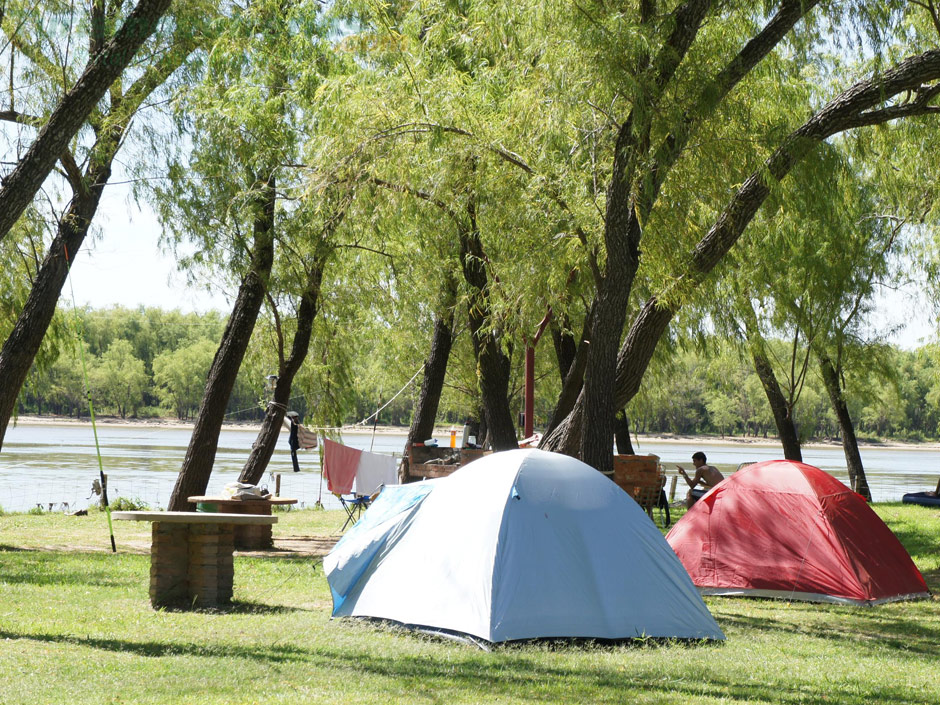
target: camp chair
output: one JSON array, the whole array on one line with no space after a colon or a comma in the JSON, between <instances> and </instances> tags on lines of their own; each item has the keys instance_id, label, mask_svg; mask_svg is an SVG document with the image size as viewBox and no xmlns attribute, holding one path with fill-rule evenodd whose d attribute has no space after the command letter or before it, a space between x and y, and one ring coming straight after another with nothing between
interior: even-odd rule
<instances>
[{"instance_id":1,"label":"camp chair","mask_svg":"<svg viewBox=\"0 0 940 705\"><path fill-rule=\"evenodd\" d=\"M334 493L341 503L348 516L341 530L344 531L349 525L354 524L358 521L362 513L371 503L372 496L366 495L353 494L348 498L345 496Z\"/></svg>"},{"instance_id":2,"label":"camp chair","mask_svg":"<svg viewBox=\"0 0 940 705\"><path fill-rule=\"evenodd\" d=\"M664 503L666 505L665 514L665 526L669 525L671 517L669 516L668 503L664 502L665 494L663 490L666 480L664 472L659 462L659 457L655 455L615 455L613 480L630 495L645 511L653 521L653 509L659 506L662 519Z\"/></svg>"}]
</instances>

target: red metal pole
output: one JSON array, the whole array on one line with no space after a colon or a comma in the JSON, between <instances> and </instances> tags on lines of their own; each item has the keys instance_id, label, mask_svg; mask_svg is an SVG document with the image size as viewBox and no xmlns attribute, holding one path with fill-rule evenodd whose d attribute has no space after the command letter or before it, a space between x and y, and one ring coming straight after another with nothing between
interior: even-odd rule
<instances>
[{"instance_id":1,"label":"red metal pole","mask_svg":"<svg viewBox=\"0 0 940 705\"><path fill-rule=\"evenodd\" d=\"M533 434L534 404L534 377L535 351L534 344L527 344L525 354L525 373L524 426L524 430L523 434L524 438L530 438Z\"/></svg>"}]
</instances>

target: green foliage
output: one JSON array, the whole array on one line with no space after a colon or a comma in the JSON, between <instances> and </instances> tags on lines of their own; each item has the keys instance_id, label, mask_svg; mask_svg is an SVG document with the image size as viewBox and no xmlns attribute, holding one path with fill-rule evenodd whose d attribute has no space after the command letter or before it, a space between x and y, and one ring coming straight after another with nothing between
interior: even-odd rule
<instances>
[{"instance_id":1,"label":"green foliage","mask_svg":"<svg viewBox=\"0 0 940 705\"><path fill-rule=\"evenodd\" d=\"M178 310L166 311L154 308L129 309L113 307L101 310L82 310L79 328L84 336L86 366L97 413L152 417L174 413L181 419L190 417L198 407L207 372L225 324L222 315L214 311L203 314L182 314ZM80 358L74 338L76 327L73 322L68 329L69 335L61 341L55 361L46 369L35 363L21 399L20 413L47 413L82 416L88 414ZM256 413L261 377L250 377L251 370L247 370L239 379L229 404L229 412L248 408ZM69 312L63 318L73 321L76 314Z\"/></svg>"},{"instance_id":2,"label":"green foliage","mask_svg":"<svg viewBox=\"0 0 940 705\"><path fill-rule=\"evenodd\" d=\"M200 402L207 375L216 351L216 343L211 340L203 340L160 354L153 359L153 375L157 393L162 403L174 410L178 418L185 419L194 414Z\"/></svg>"},{"instance_id":3,"label":"green foliage","mask_svg":"<svg viewBox=\"0 0 940 705\"><path fill-rule=\"evenodd\" d=\"M109 506L112 511L147 511L151 509L149 504L139 498L132 498L120 496L110 501Z\"/></svg>"},{"instance_id":4,"label":"green foliage","mask_svg":"<svg viewBox=\"0 0 940 705\"><path fill-rule=\"evenodd\" d=\"M94 362L90 379L90 385L101 397L105 403L116 408L122 419L127 416L128 411L135 413L143 397L143 391L150 381L142 360L134 356L130 342L123 340L117 340Z\"/></svg>"}]
</instances>

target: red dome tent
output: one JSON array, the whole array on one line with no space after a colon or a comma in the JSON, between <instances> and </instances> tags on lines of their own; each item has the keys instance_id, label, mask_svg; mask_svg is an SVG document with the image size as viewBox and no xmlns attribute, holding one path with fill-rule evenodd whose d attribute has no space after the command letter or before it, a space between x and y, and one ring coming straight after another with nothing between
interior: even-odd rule
<instances>
[{"instance_id":1,"label":"red dome tent","mask_svg":"<svg viewBox=\"0 0 940 705\"><path fill-rule=\"evenodd\" d=\"M803 463L780 460L757 463L735 473L699 500L666 537L702 594L756 596L851 604L871 604L930 596L925 581L898 539L861 497L823 470Z\"/></svg>"}]
</instances>

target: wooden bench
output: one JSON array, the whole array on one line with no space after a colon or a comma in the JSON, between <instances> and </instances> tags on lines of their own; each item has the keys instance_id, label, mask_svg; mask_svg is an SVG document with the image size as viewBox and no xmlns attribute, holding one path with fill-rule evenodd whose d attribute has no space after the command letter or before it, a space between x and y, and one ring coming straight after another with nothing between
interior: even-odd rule
<instances>
[{"instance_id":1,"label":"wooden bench","mask_svg":"<svg viewBox=\"0 0 940 705\"><path fill-rule=\"evenodd\" d=\"M249 526L270 525L277 522L277 517L226 513L121 511L112 513L112 519L119 520L152 522L152 537L149 598L153 607L207 608L230 604L233 592L234 566L234 530L236 526Z\"/></svg>"},{"instance_id":2,"label":"wooden bench","mask_svg":"<svg viewBox=\"0 0 940 705\"><path fill-rule=\"evenodd\" d=\"M222 511L235 514L271 516L273 506L291 505L296 504L299 500L290 498L272 497L265 499L236 499L223 497L203 496L190 496L187 501L196 504L197 512L217 512ZM244 525L240 524L235 526L234 541L235 548L242 550L263 550L273 548L272 528L270 524L254 525Z\"/></svg>"}]
</instances>

